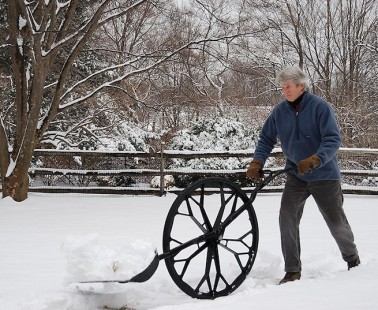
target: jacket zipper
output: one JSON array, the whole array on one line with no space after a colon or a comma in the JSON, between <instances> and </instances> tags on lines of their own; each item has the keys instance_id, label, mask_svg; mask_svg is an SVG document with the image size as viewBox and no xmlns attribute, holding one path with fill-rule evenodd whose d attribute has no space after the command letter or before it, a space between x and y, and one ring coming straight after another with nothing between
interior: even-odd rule
<instances>
[{"instance_id":1,"label":"jacket zipper","mask_svg":"<svg viewBox=\"0 0 378 310\"><path fill-rule=\"evenodd\" d=\"M296 133L297 140L301 139L300 138L299 133L299 112L300 106L299 103L296 107Z\"/></svg>"}]
</instances>

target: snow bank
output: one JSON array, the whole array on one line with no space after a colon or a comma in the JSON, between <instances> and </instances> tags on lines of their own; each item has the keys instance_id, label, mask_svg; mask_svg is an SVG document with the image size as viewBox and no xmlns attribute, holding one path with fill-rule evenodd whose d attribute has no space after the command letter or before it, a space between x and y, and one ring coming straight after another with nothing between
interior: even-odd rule
<instances>
[{"instance_id":1,"label":"snow bank","mask_svg":"<svg viewBox=\"0 0 378 310\"><path fill-rule=\"evenodd\" d=\"M107 244L101 240L99 234L90 234L82 236L71 236L67 237L62 246L62 251L66 259L66 270L69 275L66 280L66 283L84 281L115 280L124 281L130 279L147 268L155 256L156 247L150 242L143 240L137 240L130 244L116 246L112 246Z\"/></svg>"}]
</instances>

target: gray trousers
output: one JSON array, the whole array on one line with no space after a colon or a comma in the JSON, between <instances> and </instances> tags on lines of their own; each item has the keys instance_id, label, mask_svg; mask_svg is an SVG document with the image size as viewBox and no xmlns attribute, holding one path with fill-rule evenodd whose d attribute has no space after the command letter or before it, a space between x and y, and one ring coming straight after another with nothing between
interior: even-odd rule
<instances>
[{"instance_id":1,"label":"gray trousers","mask_svg":"<svg viewBox=\"0 0 378 310\"><path fill-rule=\"evenodd\" d=\"M339 180L332 180L313 182L305 182L288 173L286 184L282 196L279 220L281 235L281 241L282 251L285 262L285 272L297 272L302 270L300 256L301 252L299 226L303 211L304 206L307 198L312 195L338 246L342 255L343 259L347 262L355 260L358 256L357 248L354 242L354 236L343 209L343 196Z\"/></svg>"}]
</instances>

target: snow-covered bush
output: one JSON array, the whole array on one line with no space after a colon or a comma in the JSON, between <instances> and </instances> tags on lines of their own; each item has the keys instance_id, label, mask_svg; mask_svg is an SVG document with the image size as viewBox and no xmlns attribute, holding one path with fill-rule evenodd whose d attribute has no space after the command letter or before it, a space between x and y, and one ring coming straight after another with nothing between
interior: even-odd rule
<instances>
[{"instance_id":1,"label":"snow-covered bush","mask_svg":"<svg viewBox=\"0 0 378 310\"><path fill-rule=\"evenodd\" d=\"M150 147L150 141L156 140L160 138L158 134L147 131L134 122L124 121L118 124L113 130L113 134L99 138L99 143L96 148L101 151L139 151L148 152ZM137 168L140 163L138 158L130 159L120 158L113 158L107 169L126 168ZM121 177L116 177L112 176L107 178L98 178L98 183L104 183L108 182L113 186L129 186L132 184L136 183L134 178L125 176Z\"/></svg>"},{"instance_id":2,"label":"snow-covered bush","mask_svg":"<svg viewBox=\"0 0 378 310\"><path fill-rule=\"evenodd\" d=\"M175 180L173 176L171 175L165 175L164 178L164 188L167 189L175 185ZM160 176L156 176L151 180L150 185L153 188L160 188L160 182L161 178Z\"/></svg>"},{"instance_id":3,"label":"snow-covered bush","mask_svg":"<svg viewBox=\"0 0 378 310\"><path fill-rule=\"evenodd\" d=\"M113 130L112 135L103 136L98 139L97 150L116 151L141 151L148 152L150 146L149 142L156 139L161 138L158 134L148 131L144 130L141 126L133 122L122 121Z\"/></svg>"},{"instance_id":4,"label":"snow-covered bush","mask_svg":"<svg viewBox=\"0 0 378 310\"><path fill-rule=\"evenodd\" d=\"M76 150L80 149L92 151L139 151L148 152L149 150L151 141L160 140L160 135L143 129L137 122L129 120L124 120L119 116L114 120L114 114L105 116L113 117L109 122L113 126L100 126L94 123L86 125L86 130L82 130L83 135L87 133L85 136L77 135L68 135L64 140L50 141L49 146L53 146L57 149L62 150ZM33 157L32 168L75 169L98 169L107 170L137 168L145 163L139 158L111 157L91 156L87 157L77 156L66 156L54 155L54 156ZM46 185L56 185L61 183L65 184L86 186L91 183L95 183L99 186L129 186L136 182L134 178L127 176L109 176L105 177L87 176L38 176L42 183ZM83 143L78 143L79 136Z\"/></svg>"},{"instance_id":5,"label":"snow-covered bush","mask_svg":"<svg viewBox=\"0 0 378 310\"><path fill-rule=\"evenodd\" d=\"M132 177L128 176L106 176L104 177L99 177L97 180L97 185L100 186L121 187L119 186L126 187L136 183L134 179Z\"/></svg>"},{"instance_id":6,"label":"snow-covered bush","mask_svg":"<svg viewBox=\"0 0 378 310\"><path fill-rule=\"evenodd\" d=\"M248 125L237 120L223 117L212 116L203 117L192 123L190 127L177 132L169 144L169 148L176 150L209 151L220 151L243 150L254 148L257 137L256 131L250 128Z\"/></svg>"},{"instance_id":7,"label":"snow-covered bush","mask_svg":"<svg viewBox=\"0 0 378 310\"><path fill-rule=\"evenodd\" d=\"M361 183L359 184L362 186L378 186L378 177L369 177L364 179L363 179Z\"/></svg>"},{"instance_id":8,"label":"snow-covered bush","mask_svg":"<svg viewBox=\"0 0 378 310\"><path fill-rule=\"evenodd\" d=\"M251 150L251 157L258 136L258 132L247 125L235 119L214 116L201 118L197 121L193 122L190 127L177 132L168 145L166 149L177 150L200 151L230 151ZM187 160L183 159L173 159L168 169L187 169L224 170L245 169L250 161L250 157L235 158L199 158ZM199 177L187 176L176 176L175 180L176 186L184 187ZM235 176L239 183L245 183L245 177L239 178Z\"/></svg>"}]
</instances>

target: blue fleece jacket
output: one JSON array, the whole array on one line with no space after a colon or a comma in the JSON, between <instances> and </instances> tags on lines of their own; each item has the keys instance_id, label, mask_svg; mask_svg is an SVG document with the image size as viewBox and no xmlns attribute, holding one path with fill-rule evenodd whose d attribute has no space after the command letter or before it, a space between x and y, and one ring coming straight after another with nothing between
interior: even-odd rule
<instances>
[{"instance_id":1,"label":"blue fleece jacket","mask_svg":"<svg viewBox=\"0 0 378 310\"><path fill-rule=\"evenodd\" d=\"M286 167L296 167L300 160L307 158L314 154L318 156L321 163L320 167L300 177L295 170L293 173L299 178L307 182L315 181L340 179L340 170L337 161L336 154L341 144L341 139L334 112L330 105L321 98L308 92L305 92L298 112L285 100L274 107L273 111L267 119L260 133L259 139L253 159L260 160L264 165L271 152L277 142L277 137L280 141L282 150L286 158Z\"/></svg>"}]
</instances>

